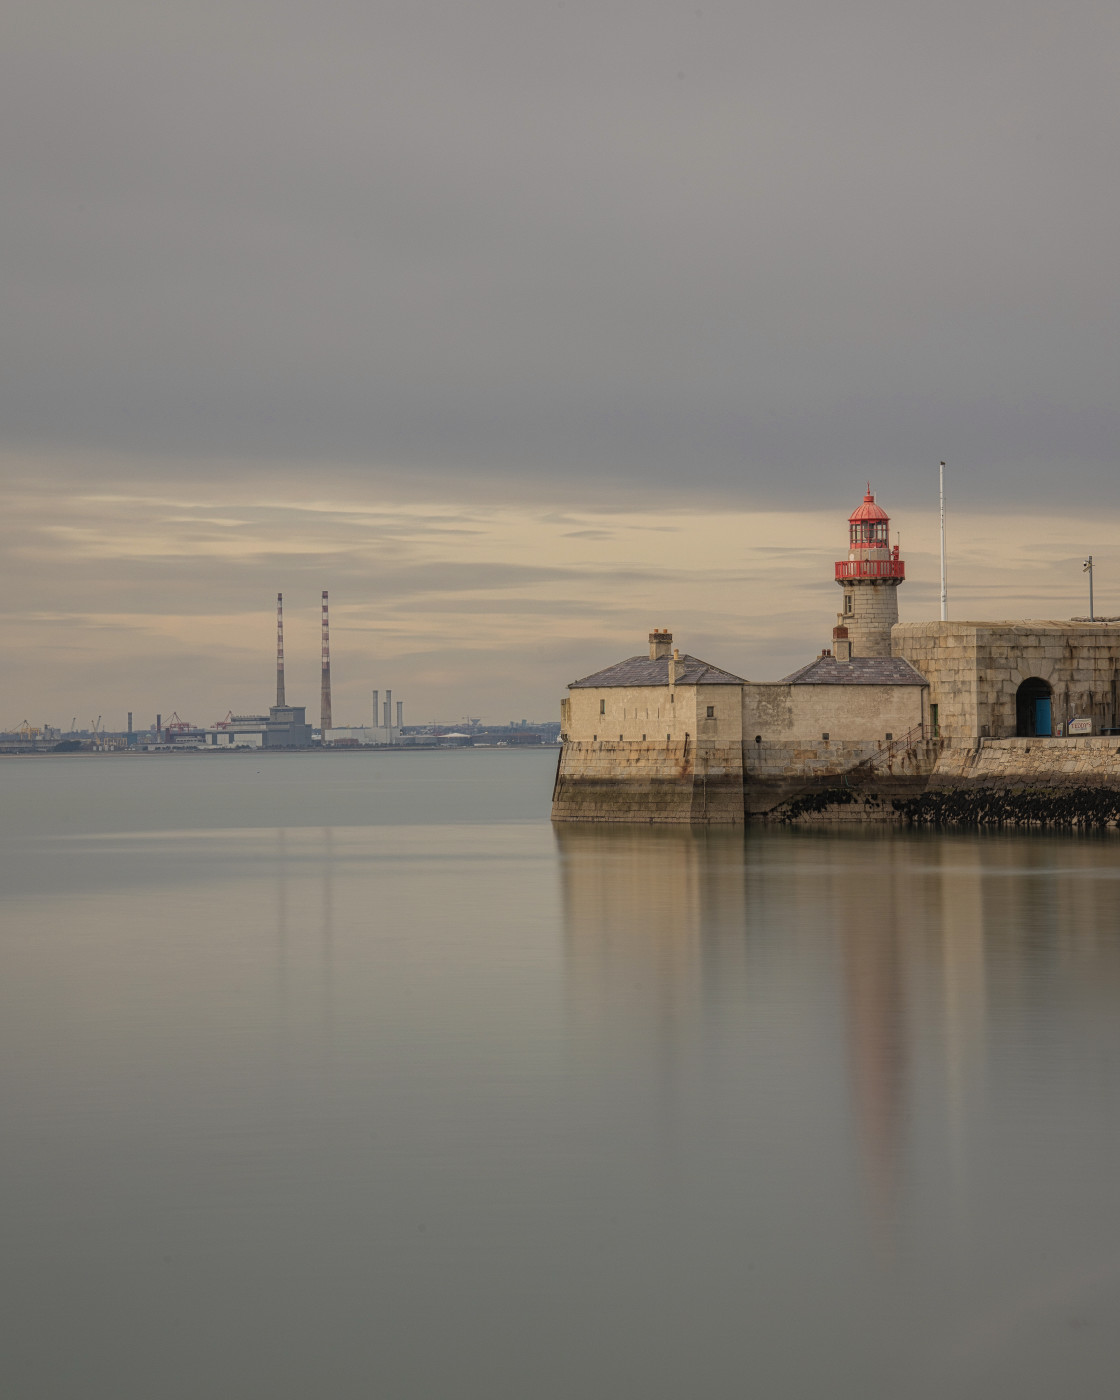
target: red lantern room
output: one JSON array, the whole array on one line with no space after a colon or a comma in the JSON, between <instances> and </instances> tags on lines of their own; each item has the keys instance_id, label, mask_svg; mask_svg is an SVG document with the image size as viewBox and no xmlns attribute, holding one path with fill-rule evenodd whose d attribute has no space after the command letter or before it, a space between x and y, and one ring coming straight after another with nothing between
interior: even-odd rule
<instances>
[{"instance_id":1,"label":"red lantern room","mask_svg":"<svg viewBox=\"0 0 1120 1400\"><path fill-rule=\"evenodd\" d=\"M862 504L849 516L849 555L847 560L836 562L835 575L837 582L845 583L851 580L864 579L890 580L901 582L905 577L904 564L899 557L899 546L891 547L889 541L889 515L877 504L869 485Z\"/></svg>"}]
</instances>

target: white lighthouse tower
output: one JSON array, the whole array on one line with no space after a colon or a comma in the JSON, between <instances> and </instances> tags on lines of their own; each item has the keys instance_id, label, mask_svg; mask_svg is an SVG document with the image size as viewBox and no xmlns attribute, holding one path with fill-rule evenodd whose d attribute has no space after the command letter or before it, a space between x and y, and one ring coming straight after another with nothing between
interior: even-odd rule
<instances>
[{"instance_id":1,"label":"white lighthouse tower","mask_svg":"<svg viewBox=\"0 0 1120 1400\"><path fill-rule=\"evenodd\" d=\"M837 636L847 635L853 656L891 656L891 627L898 622L897 588L905 577L905 567L896 544L892 549L889 542L889 516L877 503L869 485L862 504L849 516L849 551L847 559L835 563L835 580L843 589L843 609L838 615Z\"/></svg>"}]
</instances>

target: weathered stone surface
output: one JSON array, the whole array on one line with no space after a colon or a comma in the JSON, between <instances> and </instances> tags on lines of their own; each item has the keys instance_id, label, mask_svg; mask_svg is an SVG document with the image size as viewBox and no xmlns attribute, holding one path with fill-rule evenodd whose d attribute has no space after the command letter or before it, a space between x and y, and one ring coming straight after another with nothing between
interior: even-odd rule
<instances>
[{"instance_id":1,"label":"weathered stone surface","mask_svg":"<svg viewBox=\"0 0 1120 1400\"><path fill-rule=\"evenodd\" d=\"M984 737L1003 738L1017 735L1016 693L1023 682L1034 677L1048 683L1052 691L1052 718L1055 725L1064 725L1077 716L1093 720L1095 728L1112 727L1120 718L1120 628L1113 625L1059 621L999 622L954 621L896 625L892 630L892 652L906 659L930 681L929 701L938 707L940 733L956 743Z\"/></svg>"},{"instance_id":2,"label":"weathered stone surface","mask_svg":"<svg viewBox=\"0 0 1120 1400\"><path fill-rule=\"evenodd\" d=\"M885 683L892 668L857 663L841 684L819 681L850 662L826 656L780 684L754 684L677 654L634 658L571 686L561 708L563 742L552 812L557 821L589 821L738 823L755 816L773 820L953 820L1013 820L1070 820L1079 809L1096 825L1107 806L1068 793L1109 790L1120 781L1117 739L1099 737L1014 739L1018 687L1029 678L1051 685L1053 722L1064 725L1075 712L1092 720L1095 729L1111 728L1120 714L1120 628L1102 624L960 622L894 626L892 648L921 675L902 667L908 683ZM938 729L932 725L931 702L938 706ZM983 791L983 801L959 795Z\"/></svg>"},{"instance_id":3,"label":"weathered stone surface","mask_svg":"<svg viewBox=\"0 0 1120 1400\"><path fill-rule=\"evenodd\" d=\"M886 821L934 825L1063 827L1085 829L1120 825L1120 744L1114 736L1093 738L1040 738L987 741L973 745L925 744L888 772L869 763L865 777L849 773L844 781L794 794L764 814L767 820L799 823L829 821Z\"/></svg>"},{"instance_id":4,"label":"weathered stone surface","mask_svg":"<svg viewBox=\"0 0 1120 1400\"><path fill-rule=\"evenodd\" d=\"M733 824L745 821L741 745L714 744L690 739L679 742L646 743L621 741L567 742L561 752L551 814L554 821Z\"/></svg>"}]
</instances>

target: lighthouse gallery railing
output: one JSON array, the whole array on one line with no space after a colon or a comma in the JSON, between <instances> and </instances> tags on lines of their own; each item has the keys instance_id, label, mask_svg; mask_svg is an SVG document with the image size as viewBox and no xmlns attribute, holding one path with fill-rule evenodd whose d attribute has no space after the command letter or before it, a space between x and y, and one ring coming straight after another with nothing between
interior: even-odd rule
<instances>
[{"instance_id":1,"label":"lighthouse gallery railing","mask_svg":"<svg viewBox=\"0 0 1120 1400\"><path fill-rule=\"evenodd\" d=\"M837 580L875 578L904 580L905 574L905 565L903 560L886 559L878 560L837 561L835 565L835 576Z\"/></svg>"}]
</instances>

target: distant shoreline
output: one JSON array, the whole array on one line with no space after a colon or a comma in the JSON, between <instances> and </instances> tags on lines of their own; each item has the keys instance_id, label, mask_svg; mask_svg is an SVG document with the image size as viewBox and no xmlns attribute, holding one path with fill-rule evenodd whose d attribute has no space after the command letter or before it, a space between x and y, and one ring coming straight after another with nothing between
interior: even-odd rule
<instances>
[{"instance_id":1,"label":"distant shoreline","mask_svg":"<svg viewBox=\"0 0 1120 1400\"><path fill-rule=\"evenodd\" d=\"M514 744L442 745L437 743L423 744L340 747L276 748L233 748L229 747L177 748L172 746L150 749L79 750L59 753L50 749L0 750L0 759L65 758L182 757L271 757L313 754L322 756L345 757L404 754L411 752L514 752L556 752L563 746L557 742L546 742L538 745Z\"/></svg>"}]
</instances>

